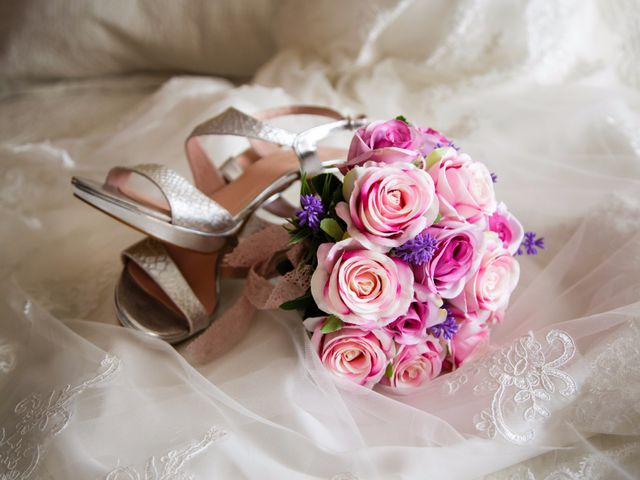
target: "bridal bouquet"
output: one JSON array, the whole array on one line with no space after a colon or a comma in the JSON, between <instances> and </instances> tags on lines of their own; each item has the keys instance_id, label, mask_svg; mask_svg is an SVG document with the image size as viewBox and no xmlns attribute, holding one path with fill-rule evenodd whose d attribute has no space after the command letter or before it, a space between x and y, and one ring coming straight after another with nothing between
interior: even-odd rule
<instances>
[{"instance_id":1,"label":"bridal bouquet","mask_svg":"<svg viewBox=\"0 0 640 480\"><path fill-rule=\"evenodd\" d=\"M401 116L393 120L374 122L358 130L352 140L346 161L334 172L302 179L301 209L290 223L291 243L303 242L305 255L303 262L313 269L310 288L305 295L284 304L281 308L302 310L312 343L324 365L335 374L368 387L381 383L399 392L409 391L462 364L476 348L488 341L490 325L502 322L511 294L519 280L519 265L515 258L523 238L523 227L502 202L497 202L494 191L495 177L483 163L474 160L436 130L417 127Z\"/></svg>"}]
</instances>

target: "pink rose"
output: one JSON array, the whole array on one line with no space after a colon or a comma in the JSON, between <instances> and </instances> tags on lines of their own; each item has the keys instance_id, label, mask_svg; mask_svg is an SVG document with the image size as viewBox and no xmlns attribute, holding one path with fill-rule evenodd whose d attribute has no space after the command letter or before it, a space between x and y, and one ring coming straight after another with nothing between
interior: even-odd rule
<instances>
[{"instance_id":1,"label":"pink rose","mask_svg":"<svg viewBox=\"0 0 640 480\"><path fill-rule=\"evenodd\" d=\"M508 252L503 246L502 242L495 232L485 232L485 246L482 258L477 272L470 278L461 294L450 302L459 309L469 313L476 313L481 320L486 321L495 315L499 315L507 307L511 294L517 285L519 278L519 264Z\"/></svg>"},{"instance_id":2,"label":"pink rose","mask_svg":"<svg viewBox=\"0 0 640 480\"><path fill-rule=\"evenodd\" d=\"M428 337L427 329L446 320L447 312L442 306L444 302L438 297L432 294L427 301L422 302L416 301L411 304L406 314L400 316L386 327L387 331L392 335L397 343L407 345L415 345L425 341Z\"/></svg>"},{"instance_id":3,"label":"pink rose","mask_svg":"<svg viewBox=\"0 0 640 480\"><path fill-rule=\"evenodd\" d=\"M451 342L452 355L456 366L462 365L470 356L473 352L484 346L488 343L490 331L486 323L480 321L472 315L467 315L459 324L459 329L452 339Z\"/></svg>"},{"instance_id":4,"label":"pink rose","mask_svg":"<svg viewBox=\"0 0 640 480\"><path fill-rule=\"evenodd\" d=\"M416 345L405 345L401 346L392 362L392 370L390 378L383 378L381 383L389 386L394 389L397 393L408 393L417 388L422 386L439 375L442 369L442 363L445 356L445 352L441 345L435 338L431 337L424 342Z\"/></svg>"},{"instance_id":5,"label":"pink rose","mask_svg":"<svg viewBox=\"0 0 640 480\"><path fill-rule=\"evenodd\" d=\"M422 142L422 136L414 127L400 120L390 120L373 122L357 130L351 142L345 166L347 170L354 166L361 165L368 161L373 161L382 163L411 162L421 155L417 148Z\"/></svg>"},{"instance_id":6,"label":"pink rose","mask_svg":"<svg viewBox=\"0 0 640 480\"><path fill-rule=\"evenodd\" d=\"M332 333L324 334L320 331L325 317L311 318L304 321L307 329L313 332L311 342L321 361L325 367L335 375L371 389L384 375L389 360L393 355L393 342L388 334L381 329L370 331L365 331L355 327L346 327Z\"/></svg>"},{"instance_id":7,"label":"pink rose","mask_svg":"<svg viewBox=\"0 0 640 480\"><path fill-rule=\"evenodd\" d=\"M491 215L497 208L493 184L490 173L483 163L473 161L467 154L460 154L452 148L433 151L427 160L428 170L434 181L437 196L440 202L440 212L443 217L463 220L473 223L484 220L484 215Z\"/></svg>"},{"instance_id":8,"label":"pink rose","mask_svg":"<svg viewBox=\"0 0 640 480\"><path fill-rule=\"evenodd\" d=\"M418 149L422 156L426 157L432 151L437 148L448 147L453 143L449 139L436 130L431 128L417 128L420 134L421 141Z\"/></svg>"},{"instance_id":9,"label":"pink rose","mask_svg":"<svg viewBox=\"0 0 640 480\"><path fill-rule=\"evenodd\" d=\"M317 252L318 266L311 278L311 292L319 308L325 312L336 315L344 322L368 328L383 327L407 312L414 295L413 286L414 279L410 267L401 260L389 257L385 254L365 249L354 239L348 239L334 244L328 243L320 245Z\"/></svg>"},{"instance_id":10,"label":"pink rose","mask_svg":"<svg viewBox=\"0 0 640 480\"><path fill-rule=\"evenodd\" d=\"M522 226L518 220L508 211L504 203L500 202L495 213L488 218L488 226L489 230L496 232L503 243L504 248L512 255L516 253L524 237L524 231Z\"/></svg>"},{"instance_id":11,"label":"pink rose","mask_svg":"<svg viewBox=\"0 0 640 480\"><path fill-rule=\"evenodd\" d=\"M444 298L454 298L460 294L468 280L478 269L482 256L483 233L475 225L471 224L448 220L444 220L425 230L437 240L437 249L432 258L422 265L414 265L413 269L416 281L415 289L417 298L421 300L430 294L437 294Z\"/></svg>"},{"instance_id":12,"label":"pink rose","mask_svg":"<svg viewBox=\"0 0 640 480\"><path fill-rule=\"evenodd\" d=\"M425 228L433 223L438 214L438 203L431 177L423 171L410 164L401 164L385 165L368 163L363 167L357 167L350 171L345 178L343 189L346 202L340 202L336 207L336 214L346 222L348 233L366 248L384 252L402 244L415 236Z\"/></svg>"}]
</instances>

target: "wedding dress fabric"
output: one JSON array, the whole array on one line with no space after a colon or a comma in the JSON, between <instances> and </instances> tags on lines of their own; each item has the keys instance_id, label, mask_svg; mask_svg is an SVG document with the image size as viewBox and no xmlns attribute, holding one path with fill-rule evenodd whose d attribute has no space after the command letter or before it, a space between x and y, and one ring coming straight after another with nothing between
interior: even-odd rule
<instances>
[{"instance_id":1,"label":"wedding dress fabric","mask_svg":"<svg viewBox=\"0 0 640 480\"><path fill-rule=\"evenodd\" d=\"M284 2L275 21L280 53L257 74L254 85L237 87L224 80L199 77L98 79L27 88L3 99L0 126L1 295L0 312L0 478L110 479L285 478L317 479L464 478L518 479L635 478L640 474L640 112L637 11L632 2L529 1L523 5L487 0L444 2L320 2L316 5ZM444 375L413 395L399 397L339 382L324 370L312 349L299 319L293 312L260 312L242 342L219 360L194 365L168 345L116 325L112 293L120 268L118 253L140 236L71 198L70 176L102 178L112 166L156 161L189 176L182 143L193 126L231 105L248 112L296 101L320 103L381 119L399 115L440 130L498 175L497 193L526 227L546 239L537 256L521 255L521 280L505 319L492 333L491 346L453 373ZM243 147L242 139L213 138L206 143L218 163ZM221 309L232 305L242 290L242 281L226 281ZM281 124L299 130L304 122Z\"/></svg>"}]
</instances>

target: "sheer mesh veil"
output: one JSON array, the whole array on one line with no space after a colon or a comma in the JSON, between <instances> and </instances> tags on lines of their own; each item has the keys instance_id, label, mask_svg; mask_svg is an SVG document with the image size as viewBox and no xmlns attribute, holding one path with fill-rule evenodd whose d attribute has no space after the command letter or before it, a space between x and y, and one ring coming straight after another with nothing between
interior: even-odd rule
<instances>
[{"instance_id":1,"label":"sheer mesh veil","mask_svg":"<svg viewBox=\"0 0 640 480\"><path fill-rule=\"evenodd\" d=\"M253 86L235 87L221 80L180 76L157 86L155 79L115 79L30 90L4 106L8 120L2 120L0 195L3 288L0 299L0 474L10 478L104 478L113 479L260 478L350 479L399 478L522 478L526 479L635 478L640 470L640 112L637 35L629 14L632 2L528 2L521 12L493 1L454 1L341 3L338 23L331 1L309 7L303 16L297 2L284 2L275 21L290 27L278 34L282 52L260 71ZM325 371L313 353L298 316L278 311L259 313L245 339L226 356L196 369L168 345L114 325L111 292L119 271L118 253L138 236L72 200L67 180L75 173L99 178L114 164L130 165L151 159L185 173L181 145L192 126L230 105L250 111L294 101L322 103L375 117L403 116L439 129L498 175L497 192L528 229L545 237L545 248L536 256L521 256L521 281L503 323L493 330L491 345L458 370L437 379L415 395L399 397L338 382ZM240 146L236 141L214 139L206 143L220 163ZM41 100L53 109L57 123L33 113ZM228 282L223 297L230 304L242 285ZM355 26L341 37L333 30L342 24ZM416 20L438 18L431 30Z\"/></svg>"}]
</instances>

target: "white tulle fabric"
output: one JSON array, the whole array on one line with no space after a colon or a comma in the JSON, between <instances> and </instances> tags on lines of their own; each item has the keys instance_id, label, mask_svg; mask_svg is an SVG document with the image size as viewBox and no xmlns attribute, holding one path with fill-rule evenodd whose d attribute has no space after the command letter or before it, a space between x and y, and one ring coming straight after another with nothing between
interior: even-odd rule
<instances>
[{"instance_id":1,"label":"white tulle fabric","mask_svg":"<svg viewBox=\"0 0 640 480\"><path fill-rule=\"evenodd\" d=\"M0 128L0 229L2 288L0 308L0 478L106 478L110 479L287 478L321 479L458 478L525 479L636 478L640 471L640 112L637 10L634 2L528 1L523 9L508 1L440 1L283 3L276 23L281 51L256 77L257 85L236 88L223 80L183 77L164 82L148 77L100 80L32 88L4 99ZM545 237L546 247L537 257L521 256L522 279L503 324L495 329L490 350L413 396L394 397L336 381L320 365L295 314L274 311L259 314L245 339L229 354L196 370L169 346L115 325L111 294L119 272L118 252L140 236L72 199L69 184L71 174L100 178L114 165L160 162L188 176L181 144L193 126L230 105L250 111L294 101L315 102L383 118L399 114L439 129L498 175L497 192L526 227ZM208 146L220 162L241 146L241 139L208 139ZM240 283L226 282L222 298L224 309L241 291Z\"/></svg>"}]
</instances>

